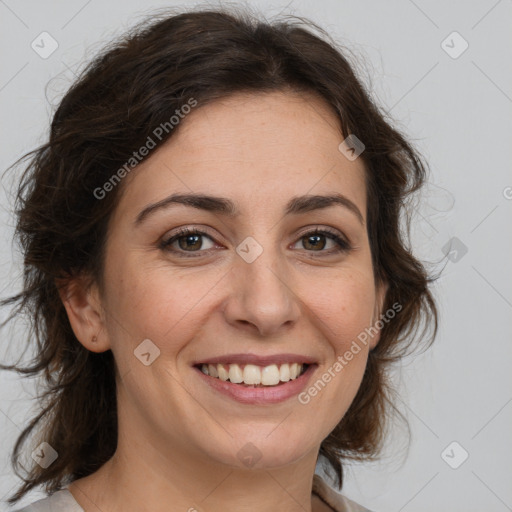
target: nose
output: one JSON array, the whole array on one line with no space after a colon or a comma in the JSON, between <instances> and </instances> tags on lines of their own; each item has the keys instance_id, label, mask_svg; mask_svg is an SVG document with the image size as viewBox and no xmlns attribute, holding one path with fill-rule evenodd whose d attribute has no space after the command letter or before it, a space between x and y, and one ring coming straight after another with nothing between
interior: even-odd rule
<instances>
[{"instance_id":1,"label":"nose","mask_svg":"<svg viewBox=\"0 0 512 512\"><path fill-rule=\"evenodd\" d=\"M300 301L297 290L294 290L294 286L285 262L279 260L279 255L266 248L261 255L252 263L248 263L241 258L237 258L232 268L228 278L230 282L229 294L224 307L224 314L227 322L239 329L244 329L249 333L255 333L263 337L271 336L294 326L300 317L301 312Z\"/></svg>"}]
</instances>

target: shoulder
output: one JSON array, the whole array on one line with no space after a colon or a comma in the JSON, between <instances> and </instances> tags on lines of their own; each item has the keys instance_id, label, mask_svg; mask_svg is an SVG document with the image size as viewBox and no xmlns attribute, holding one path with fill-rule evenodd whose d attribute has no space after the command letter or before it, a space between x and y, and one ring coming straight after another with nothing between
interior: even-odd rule
<instances>
[{"instance_id":1,"label":"shoulder","mask_svg":"<svg viewBox=\"0 0 512 512\"><path fill-rule=\"evenodd\" d=\"M76 501L71 493L66 489L61 489L50 496L39 500L23 508L14 510L11 512L84 512L82 508Z\"/></svg>"},{"instance_id":2,"label":"shoulder","mask_svg":"<svg viewBox=\"0 0 512 512\"><path fill-rule=\"evenodd\" d=\"M313 493L317 495L336 512L371 512L370 510L340 494L335 491L316 473L313 480Z\"/></svg>"}]
</instances>

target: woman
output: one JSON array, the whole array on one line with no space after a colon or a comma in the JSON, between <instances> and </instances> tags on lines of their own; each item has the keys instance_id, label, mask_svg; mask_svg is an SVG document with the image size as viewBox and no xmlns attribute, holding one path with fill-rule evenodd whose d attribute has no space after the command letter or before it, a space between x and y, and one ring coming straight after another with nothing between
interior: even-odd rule
<instances>
[{"instance_id":1,"label":"woman","mask_svg":"<svg viewBox=\"0 0 512 512\"><path fill-rule=\"evenodd\" d=\"M321 454L342 487L344 461L376 457L393 404L386 370L410 348L421 319L435 328L431 339L418 338L428 346L438 330L436 306L427 284L432 280L408 249L399 225L407 196L421 187L426 173L421 157L374 105L343 55L318 27L302 19L270 24L244 12L204 8L145 22L94 60L66 94L53 118L49 142L34 152L20 185L17 232L25 255L24 291L9 300L31 316L38 345L36 360L25 372L45 376L44 410L28 425L13 448L15 469L21 449L30 434L33 465L9 503L14 504L32 488L44 484L49 497L22 510L45 510L48 505L70 511L193 510L367 511L332 489L314 470Z\"/></svg>"}]
</instances>

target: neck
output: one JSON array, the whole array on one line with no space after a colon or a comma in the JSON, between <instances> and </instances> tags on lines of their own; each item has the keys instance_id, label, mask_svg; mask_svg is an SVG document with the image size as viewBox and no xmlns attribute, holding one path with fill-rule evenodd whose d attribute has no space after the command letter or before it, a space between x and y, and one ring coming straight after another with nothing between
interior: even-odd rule
<instances>
[{"instance_id":1,"label":"neck","mask_svg":"<svg viewBox=\"0 0 512 512\"><path fill-rule=\"evenodd\" d=\"M276 468L261 469L235 468L204 458L197 460L181 445L173 446L171 454L158 449L159 443L152 444L145 441L142 435L135 441L120 435L117 450L113 457L96 472L71 484L69 488L75 498L85 511L148 510L155 512L167 512L172 504L172 509L193 512L225 512L229 510L240 512L260 512L277 509L281 512L312 512L318 509L318 504L311 494L318 450L313 450L294 463Z\"/></svg>"}]
</instances>

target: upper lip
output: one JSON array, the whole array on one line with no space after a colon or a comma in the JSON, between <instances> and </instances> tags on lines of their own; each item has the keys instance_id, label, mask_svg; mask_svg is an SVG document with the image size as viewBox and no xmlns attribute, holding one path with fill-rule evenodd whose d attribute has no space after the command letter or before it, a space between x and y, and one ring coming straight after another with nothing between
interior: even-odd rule
<instances>
[{"instance_id":1,"label":"upper lip","mask_svg":"<svg viewBox=\"0 0 512 512\"><path fill-rule=\"evenodd\" d=\"M193 365L206 364L235 364L240 363L247 364L251 364L259 366L268 366L274 364L278 365L288 363L295 363L316 364L316 360L312 357L298 354L287 353L261 356L250 353L236 353L198 360L192 363Z\"/></svg>"}]
</instances>

